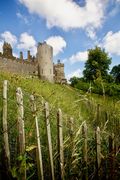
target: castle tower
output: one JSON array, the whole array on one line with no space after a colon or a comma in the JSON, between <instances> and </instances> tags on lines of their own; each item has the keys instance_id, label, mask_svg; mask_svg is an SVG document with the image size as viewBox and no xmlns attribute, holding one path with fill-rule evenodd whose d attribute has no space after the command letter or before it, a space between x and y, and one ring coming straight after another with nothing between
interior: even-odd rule
<instances>
[{"instance_id":1,"label":"castle tower","mask_svg":"<svg viewBox=\"0 0 120 180\"><path fill-rule=\"evenodd\" d=\"M3 57L8 58L13 58L12 52L12 48L10 44L6 42L4 42L3 47Z\"/></svg>"},{"instance_id":2,"label":"castle tower","mask_svg":"<svg viewBox=\"0 0 120 180\"><path fill-rule=\"evenodd\" d=\"M38 69L38 71L39 75L42 80L49 80L47 81L52 82L54 81L53 74L53 48L45 42L44 43L40 43L38 44L37 53Z\"/></svg>"},{"instance_id":3,"label":"castle tower","mask_svg":"<svg viewBox=\"0 0 120 180\"><path fill-rule=\"evenodd\" d=\"M54 64L54 76L55 74L54 79L56 83L62 83L60 84L64 83L67 83L67 81L65 77L64 68L64 64L59 61L61 60L58 60L57 64Z\"/></svg>"}]
</instances>

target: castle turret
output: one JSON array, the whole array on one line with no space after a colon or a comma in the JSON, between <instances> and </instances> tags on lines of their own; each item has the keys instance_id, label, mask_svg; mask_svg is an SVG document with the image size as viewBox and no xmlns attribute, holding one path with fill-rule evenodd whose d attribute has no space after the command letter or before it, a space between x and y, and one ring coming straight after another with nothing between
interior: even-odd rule
<instances>
[{"instance_id":1,"label":"castle turret","mask_svg":"<svg viewBox=\"0 0 120 180\"><path fill-rule=\"evenodd\" d=\"M6 42L4 42L3 47L3 57L7 58L11 58L12 60L13 57L12 52L12 48L10 44Z\"/></svg>"},{"instance_id":2,"label":"castle turret","mask_svg":"<svg viewBox=\"0 0 120 180\"><path fill-rule=\"evenodd\" d=\"M49 80L47 81L52 82L54 81L53 74L53 48L45 42L44 43L40 43L38 44L37 53L38 69L39 75L42 80Z\"/></svg>"}]
</instances>

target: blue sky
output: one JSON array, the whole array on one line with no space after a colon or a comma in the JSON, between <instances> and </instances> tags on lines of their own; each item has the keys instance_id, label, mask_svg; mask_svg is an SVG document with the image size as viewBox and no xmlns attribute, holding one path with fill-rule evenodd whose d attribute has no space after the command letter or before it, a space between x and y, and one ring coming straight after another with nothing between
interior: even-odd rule
<instances>
[{"instance_id":1,"label":"blue sky","mask_svg":"<svg viewBox=\"0 0 120 180\"><path fill-rule=\"evenodd\" d=\"M65 72L67 79L74 75L77 76L81 76L83 71L85 62L87 58L87 49L93 48L97 45L103 48L108 52L110 57L112 57L112 61L111 68L115 65L120 64L120 0L0 0L0 51L2 51L2 45L4 40L12 44L14 55L19 56L19 52L22 51L24 52L24 57L26 57L27 51L28 49L31 50L31 54L35 55L36 51L37 43L40 42L47 41L47 43L53 46L54 52L54 62L57 62L57 59L61 59L61 61L65 63Z\"/></svg>"}]
</instances>

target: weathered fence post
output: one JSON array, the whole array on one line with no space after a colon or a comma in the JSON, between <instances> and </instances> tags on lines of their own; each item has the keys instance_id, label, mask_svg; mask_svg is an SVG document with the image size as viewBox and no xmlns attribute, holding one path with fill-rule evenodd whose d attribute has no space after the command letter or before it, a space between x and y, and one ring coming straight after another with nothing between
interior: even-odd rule
<instances>
[{"instance_id":1,"label":"weathered fence post","mask_svg":"<svg viewBox=\"0 0 120 180\"><path fill-rule=\"evenodd\" d=\"M70 160L69 158L70 162L70 168L72 171L72 163L73 159L72 155L74 146L74 120L71 116L69 122L69 128L70 142Z\"/></svg>"},{"instance_id":2,"label":"weathered fence post","mask_svg":"<svg viewBox=\"0 0 120 180\"><path fill-rule=\"evenodd\" d=\"M87 164L87 159L88 161L87 152L88 152L87 147L87 126L85 121L82 126L82 137L84 142L83 143L83 162L84 166L83 175L83 179L87 180L88 178L88 170L87 167L88 169Z\"/></svg>"},{"instance_id":3,"label":"weathered fence post","mask_svg":"<svg viewBox=\"0 0 120 180\"><path fill-rule=\"evenodd\" d=\"M41 103L44 107L45 102L44 98L42 97Z\"/></svg>"},{"instance_id":4,"label":"weathered fence post","mask_svg":"<svg viewBox=\"0 0 120 180\"><path fill-rule=\"evenodd\" d=\"M17 102L18 110L17 126L18 130L18 138L17 142L18 146L18 152L20 157L21 155L23 159L24 157L24 163L20 163L22 164L22 168L20 165L20 176L22 180L25 180L26 178L26 169L25 154L25 138L24 123L24 113L23 100L23 96L21 88L17 88L16 93Z\"/></svg>"},{"instance_id":5,"label":"weathered fence post","mask_svg":"<svg viewBox=\"0 0 120 180\"><path fill-rule=\"evenodd\" d=\"M72 163L74 159L73 156L74 141L74 134L73 121L74 121L72 117L71 116L68 122L68 128L69 140L68 144L69 143L68 153L67 154L67 169L66 167L67 170L68 178L71 179L73 174L73 167Z\"/></svg>"},{"instance_id":6,"label":"weathered fence post","mask_svg":"<svg viewBox=\"0 0 120 180\"><path fill-rule=\"evenodd\" d=\"M96 175L98 179L99 177L99 171L101 163L101 142L100 129L98 126L96 129L95 135L97 136L95 136L96 140Z\"/></svg>"},{"instance_id":7,"label":"weathered fence post","mask_svg":"<svg viewBox=\"0 0 120 180\"><path fill-rule=\"evenodd\" d=\"M43 170L42 157L41 147L40 136L39 132L38 119L36 113L36 106L35 99L33 95L31 95L30 98L31 104L31 108L35 121L36 127L36 131L37 145L37 155L38 155L37 159L38 173L38 178L42 180L44 180Z\"/></svg>"},{"instance_id":8,"label":"weathered fence post","mask_svg":"<svg viewBox=\"0 0 120 180\"><path fill-rule=\"evenodd\" d=\"M96 122L96 126L95 124L96 127L99 126L100 120L100 104L97 104L97 111Z\"/></svg>"},{"instance_id":9,"label":"weathered fence post","mask_svg":"<svg viewBox=\"0 0 120 180\"><path fill-rule=\"evenodd\" d=\"M49 116L49 106L47 101L45 104L45 117L46 127L47 139L48 147L49 155L50 163L50 167L51 171L52 179L53 180L55 179L54 174L54 168L53 159L52 148L51 133L50 125Z\"/></svg>"},{"instance_id":10,"label":"weathered fence post","mask_svg":"<svg viewBox=\"0 0 120 180\"><path fill-rule=\"evenodd\" d=\"M59 179L63 180L64 178L64 156L63 141L63 136L62 121L62 113L60 108L57 113L57 122L58 136L58 157L59 163L58 161L59 165L58 163L59 167L58 165L59 169L59 176L60 174Z\"/></svg>"},{"instance_id":11,"label":"weathered fence post","mask_svg":"<svg viewBox=\"0 0 120 180\"><path fill-rule=\"evenodd\" d=\"M74 134L73 121L74 121L72 117L71 116L69 123L70 130L69 131L71 144L71 145L72 150L74 145L73 144L73 134Z\"/></svg>"},{"instance_id":12,"label":"weathered fence post","mask_svg":"<svg viewBox=\"0 0 120 180\"><path fill-rule=\"evenodd\" d=\"M10 169L10 154L9 145L8 134L7 119L7 81L6 79L3 83L3 132L4 146L5 154L6 158L6 162L9 169Z\"/></svg>"},{"instance_id":13,"label":"weathered fence post","mask_svg":"<svg viewBox=\"0 0 120 180\"><path fill-rule=\"evenodd\" d=\"M109 175L109 179L111 180L115 178L115 171L114 173L115 169L115 146L114 137L115 139L114 134L113 134L109 136L109 172L110 170Z\"/></svg>"}]
</instances>

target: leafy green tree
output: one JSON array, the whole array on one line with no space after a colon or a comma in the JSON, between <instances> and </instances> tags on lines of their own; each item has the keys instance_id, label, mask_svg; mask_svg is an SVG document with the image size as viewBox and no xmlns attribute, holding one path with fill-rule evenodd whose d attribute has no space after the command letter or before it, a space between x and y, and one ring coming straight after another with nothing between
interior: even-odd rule
<instances>
[{"instance_id":1,"label":"leafy green tree","mask_svg":"<svg viewBox=\"0 0 120 180\"><path fill-rule=\"evenodd\" d=\"M115 66L114 66L111 71L110 74L113 76L115 83L120 83L120 64Z\"/></svg>"},{"instance_id":2,"label":"leafy green tree","mask_svg":"<svg viewBox=\"0 0 120 180\"><path fill-rule=\"evenodd\" d=\"M75 87L76 83L77 85L79 81L79 78L74 76L75 77L70 78L70 80L69 80L72 87Z\"/></svg>"},{"instance_id":3,"label":"leafy green tree","mask_svg":"<svg viewBox=\"0 0 120 180\"><path fill-rule=\"evenodd\" d=\"M95 47L94 49L90 49L88 53L88 59L85 64L85 70L83 71L84 77L85 80L89 82L90 81L97 80L95 79L99 78L107 80L108 73L109 67L109 66L111 63L111 59L105 51L106 50L99 48L101 47Z\"/></svg>"}]
</instances>

